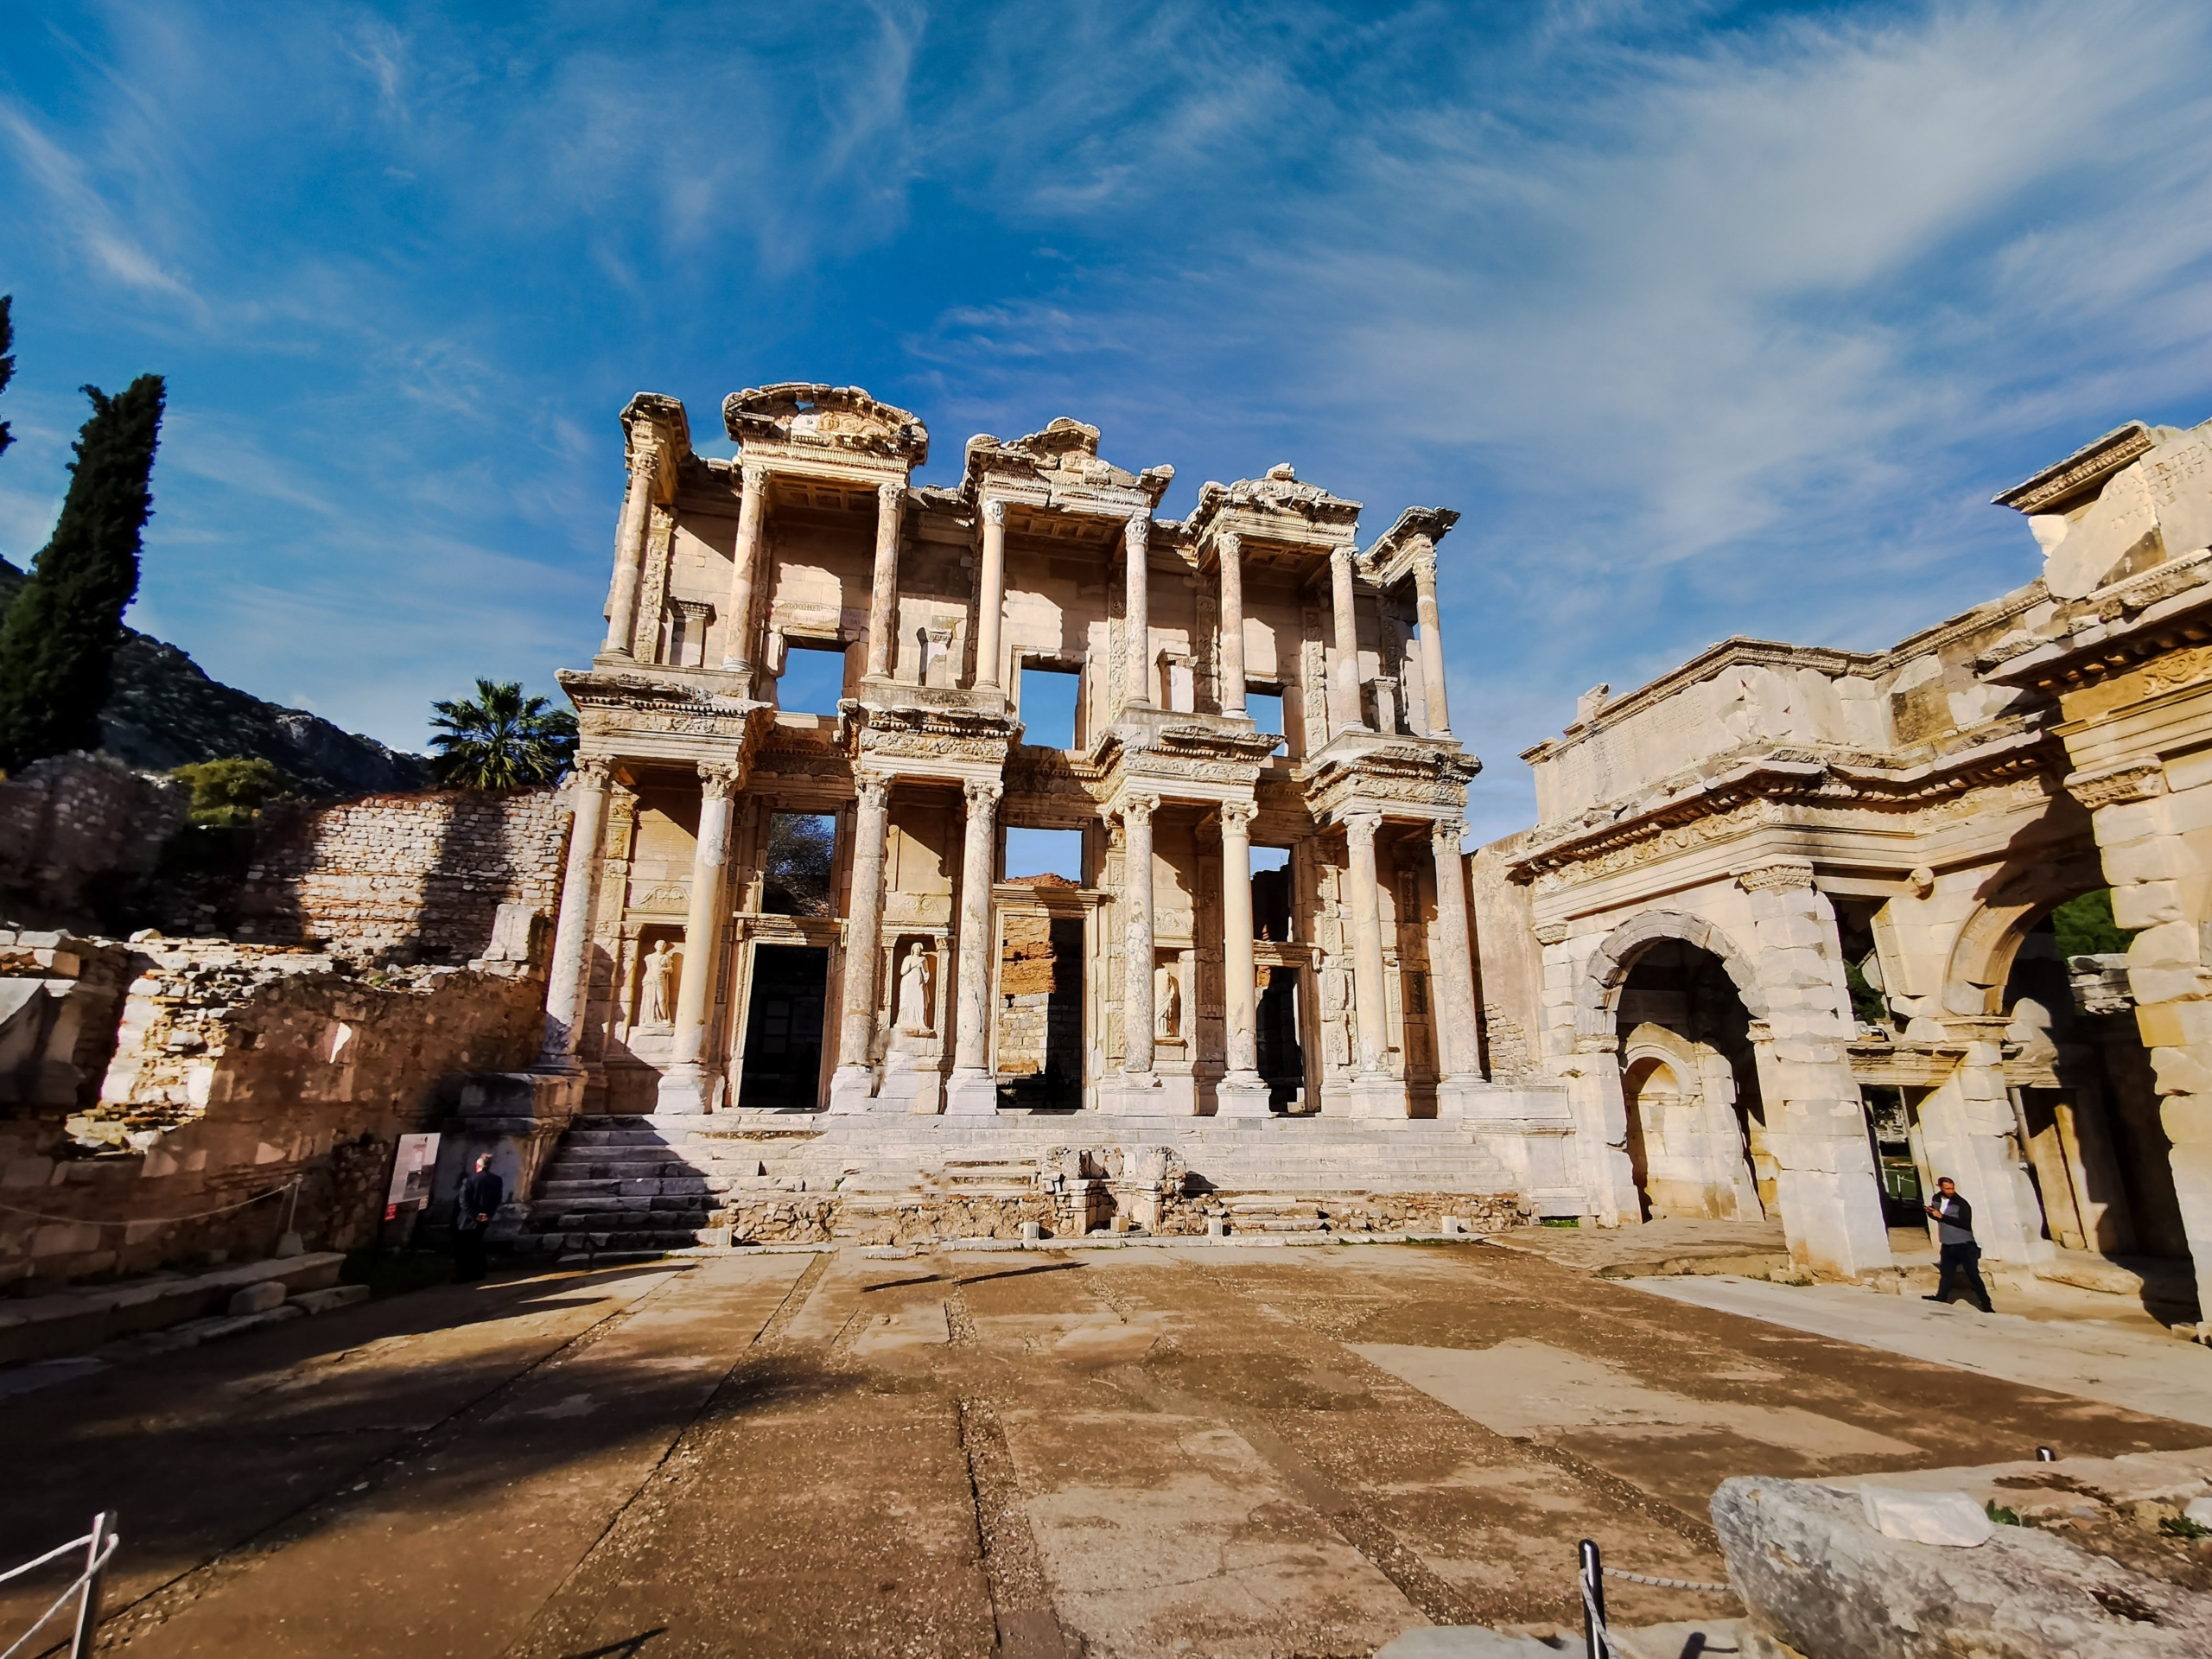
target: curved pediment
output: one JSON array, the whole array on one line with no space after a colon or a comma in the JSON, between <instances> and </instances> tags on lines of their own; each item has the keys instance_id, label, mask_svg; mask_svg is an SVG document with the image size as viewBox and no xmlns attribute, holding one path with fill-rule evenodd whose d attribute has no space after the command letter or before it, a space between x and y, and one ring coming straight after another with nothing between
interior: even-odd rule
<instances>
[{"instance_id":1,"label":"curved pediment","mask_svg":"<svg viewBox=\"0 0 2212 1659\"><path fill-rule=\"evenodd\" d=\"M800 448L815 447L895 458L913 467L927 461L927 429L912 413L877 400L862 389L807 383L785 383L731 393L723 404L726 429L733 440Z\"/></svg>"}]
</instances>

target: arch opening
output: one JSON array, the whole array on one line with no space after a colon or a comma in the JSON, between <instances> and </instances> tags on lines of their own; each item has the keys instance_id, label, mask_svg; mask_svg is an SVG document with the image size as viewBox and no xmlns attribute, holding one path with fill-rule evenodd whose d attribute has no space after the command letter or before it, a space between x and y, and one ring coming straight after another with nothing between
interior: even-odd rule
<instances>
[{"instance_id":1,"label":"arch opening","mask_svg":"<svg viewBox=\"0 0 2212 1659\"><path fill-rule=\"evenodd\" d=\"M1765 1145L1765 1120L1751 1033L1752 1014L1726 960L1713 950L1681 938L1662 938L1637 944L1618 980L1611 1020L1619 1042L1628 1152L1643 1218L1758 1219L1774 1212L1777 1166Z\"/></svg>"}]
</instances>

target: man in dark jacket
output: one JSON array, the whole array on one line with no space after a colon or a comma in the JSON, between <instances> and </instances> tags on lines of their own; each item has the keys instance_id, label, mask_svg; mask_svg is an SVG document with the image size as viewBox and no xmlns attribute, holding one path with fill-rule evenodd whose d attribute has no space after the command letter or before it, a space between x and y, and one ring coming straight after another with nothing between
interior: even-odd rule
<instances>
[{"instance_id":1,"label":"man in dark jacket","mask_svg":"<svg viewBox=\"0 0 2212 1659\"><path fill-rule=\"evenodd\" d=\"M1980 1251L1973 1232L1971 1205L1958 1193L1954 1181L1948 1177L1938 1179L1938 1199L1927 1207L1927 1214L1936 1221L1941 1263L1938 1292L1923 1299L1945 1303L1961 1292L1984 1313L1994 1312L1978 1267Z\"/></svg>"},{"instance_id":2,"label":"man in dark jacket","mask_svg":"<svg viewBox=\"0 0 2212 1659\"><path fill-rule=\"evenodd\" d=\"M471 1173L464 1178L457 1198L454 1236L456 1281L471 1281L482 1279L486 1272L486 1229L504 1199L504 1185L500 1178L490 1169L490 1154L481 1154L474 1161Z\"/></svg>"}]
</instances>

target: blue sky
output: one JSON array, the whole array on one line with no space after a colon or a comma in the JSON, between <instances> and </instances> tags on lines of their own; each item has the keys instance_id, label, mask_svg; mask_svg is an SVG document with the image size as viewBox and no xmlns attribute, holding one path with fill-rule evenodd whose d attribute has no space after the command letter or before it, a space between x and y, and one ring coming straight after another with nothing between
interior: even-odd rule
<instances>
[{"instance_id":1,"label":"blue sky","mask_svg":"<svg viewBox=\"0 0 2212 1659\"><path fill-rule=\"evenodd\" d=\"M1801 6L1158 4L415 7L156 3L0 9L0 289L16 295L18 379L0 403L20 441L0 461L0 553L26 563L49 528L86 383L166 373L171 406L135 625L179 643L218 677L400 745L420 746L428 703L485 673L544 689L596 642L620 474L615 412L639 388L680 395L705 436L728 391L788 378L857 384L923 415L934 437L925 482L951 480L970 433L1019 434L1073 413L1126 465L1175 464L1173 515L1204 479L1255 475L1276 461L1367 504L1370 536L1409 502L1460 508L1443 561L1455 725L1486 760L1472 814L1484 836L1524 824L1533 799L1516 751L1560 726L1592 682L1625 690L1729 633L1873 647L2032 576L2033 542L1988 496L2125 418L2193 423L2212 414L2212 8L2187 3Z\"/></svg>"}]
</instances>

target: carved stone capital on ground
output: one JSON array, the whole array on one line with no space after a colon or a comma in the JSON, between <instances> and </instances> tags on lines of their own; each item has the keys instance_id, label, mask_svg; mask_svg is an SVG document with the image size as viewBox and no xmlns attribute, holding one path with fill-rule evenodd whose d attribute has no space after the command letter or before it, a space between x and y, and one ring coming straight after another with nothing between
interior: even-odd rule
<instances>
[{"instance_id":1,"label":"carved stone capital on ground","mask_svg":"<svg viewBox=\"0 0 2212 1659\"><path fill-rule=\"evenodd\" d=\"M2157 761L2133 763L2096 772L2075 772L2064 779L2064 787L2083 805L2093 810L2106 806L2147 800L2168 792L2164 767Z\"/></svg>"},{"instance_id":2,"label":"carved stone capital on ground","mask_svg":"<svg viewBox=\"0 0 2212 1659\"><path fill-rule=\"evenodd\" d=\"M1747 893L1754 893L1808 889L1815 886L1815 872L1810 863L1777 862L1738 872L1734 878L1738 887Z\"/></svg>"},{"instance_id":3,"label":"carved stone capital on ground","mask_svg":"<svg viewBox=\"0 0 2212 1659\"><path fill-rule=\"evenodd\" d=\"M742 768L734 764L716 762L700 762L697 769L702 781L703 797L709 799L727 799L736 791Z\"/></svg>"}]
</instances>

